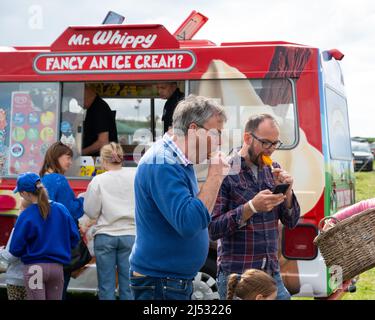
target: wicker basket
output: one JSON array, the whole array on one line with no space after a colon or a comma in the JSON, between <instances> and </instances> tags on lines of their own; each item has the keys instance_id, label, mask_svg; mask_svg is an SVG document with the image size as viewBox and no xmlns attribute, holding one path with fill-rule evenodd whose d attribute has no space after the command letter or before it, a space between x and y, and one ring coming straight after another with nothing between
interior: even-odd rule
<instances>
[{"instance_id":1,"label":"wicker basket","mask_svg":"<svg viewBox=\"0 0 375 320\"><path fill-rule=\"evenodd\" d=\"M343 281L349 280L363 272L375 267L375 209L369 209L339 222L332 228L326 231L322 231L315 239L314 242L319 248L327 267L340 266L343 272L342 277ZM333 218L331 217L326 217L319 222L319 230L324 220Z\"/></svg>"}]
</instances>

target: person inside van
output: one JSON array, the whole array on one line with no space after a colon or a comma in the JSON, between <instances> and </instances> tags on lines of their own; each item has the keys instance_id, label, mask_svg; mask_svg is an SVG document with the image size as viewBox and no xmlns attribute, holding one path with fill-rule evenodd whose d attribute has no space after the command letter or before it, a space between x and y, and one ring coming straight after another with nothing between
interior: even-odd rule
<instances>
[{"instance_id":1,"label":"person inside van","mask_svg":"<svg viewBox=\"0 0 375 320\"><path fill-rule=\"evenodd\" d=\"M275 300L277 293L277 289L276 282L270 275L263 271L256 269L248 269L241 275L235 273L231 274L228 278L227 293L227 300Z\"/></svg>"},{"instance_id":2,"label":"person inside van","mask_svg":"<svg viewBox=\"0 0 375 320\"><path fill-rule=\"evenodd\" d=\"M100 148L110 142L118 142L116 123L114 114L107 103L100 97L96 93L89 85L85 85L84 108L87 110L83 128L82 156L99 156Z\"/></svg>"},{"instance_id":3,"label":"person inside van","mask_svg":"<svg viewBox=\"0 0 375 320\"><path fill-rule=\"evenodd\" d=\"M173 113L179 101L180 101L184 98L184 94L180 90L177 85L177 82L160 82L157 86L158 93L161 99L167 99L167 100L164 106L162 118L163 123L164 127L163 132L166 133L172 126Z\"/></svg>"},{"instance_id":4,"label":"person inside van","mask_svg":"<svg viewBox=\"0 0 375 320\"><path fill-rule=\"evenodd\" d=\"M246 269L253 268L265 271L275 279L278 289L277 300L290 300L290 294L286 288L281 277L278 256L278 243L279 237L278 226L279 220L289 228L293 228L297 225L300 214L300 207L292 189L294 178L274 161L271 166L263 164L263 156L270 156L281 144L278 125L274 118L268 114L252 115L246 124L243 139L243 146L232 158L233 165L240 164L239 172L227 176L222 183L212 215L212 220L208 228L211 240L218 240L218 285L220 298L225 300L228 276L232 273L242 274ZM284 194L271 192L275 186L286 183L290 185Z\"/></svg>"}]
</instances>

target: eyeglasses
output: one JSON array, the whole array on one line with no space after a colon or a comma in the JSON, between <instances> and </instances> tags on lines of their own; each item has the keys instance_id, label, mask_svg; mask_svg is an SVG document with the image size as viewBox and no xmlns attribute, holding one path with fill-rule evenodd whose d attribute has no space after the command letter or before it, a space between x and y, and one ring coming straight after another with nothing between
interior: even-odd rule
<instances>
[{"instance_id":1,"label":"eyeglasses","mask_svg":"<svg viewBox=\"0 0 375 320\"><path fill-rule=\"evenodd\" d=\"M222 131L219 129L208 129L203 126L197 125L197 127L204 129L209 132L208 133L208 134L216 138L221 138L222 134Z\"/></svg>"},{"instance_id":2,"label":"eyeglasses","mask_svg":"<svg viewBox=\"0 0 375 320\"><path fill-rule=\"evenodd\" d=\"M277 149L280 148L283 143L279 140L272 142L268 140L264 140L259 138L253 133L251 133L252 137L254 138L261 143L263 148L265 149L269 149L273 147Z\"/></svg>"}]
</instances>

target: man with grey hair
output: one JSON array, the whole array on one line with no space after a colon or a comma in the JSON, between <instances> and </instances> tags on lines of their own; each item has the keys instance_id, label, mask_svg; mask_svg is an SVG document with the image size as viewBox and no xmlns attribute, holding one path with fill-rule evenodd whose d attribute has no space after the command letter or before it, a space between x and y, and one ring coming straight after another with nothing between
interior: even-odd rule
<instances>
[{"instance_id":1,"label":"man with grey hair","mask_svg":"<svg viewBox=\"0 0 375 320\"><path fill-rule=\"evenodd\" d=\"M228 171L229 167L220 152L216 152L221 143L220 136L226 117L224 109L213 100L202 97L190 96L178 104L173 117L173 135L167 133L146 152L138 165L134 184L135 196L136 240L130 258L130 267L131 289L136 300L190 300L193 290L192 280L203 265L208 254L209 242L207 229L220 185ZM208 175L206 181L199 190L193 164L202 162L209 159Z\"/></svg>"}]
</instances>

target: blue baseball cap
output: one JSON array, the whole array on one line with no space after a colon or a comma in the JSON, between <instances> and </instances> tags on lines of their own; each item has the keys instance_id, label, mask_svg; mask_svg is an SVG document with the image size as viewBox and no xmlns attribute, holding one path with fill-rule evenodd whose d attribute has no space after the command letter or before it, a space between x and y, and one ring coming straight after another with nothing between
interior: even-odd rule
<instances>
[{"instance_id":1,"label":"blue baseball cap","mask_svg":"<svg viewBox=\"0 0 375 320\"><path fill-rule=\"evenodd\" d=\"M27 173L20 174L17 179L17 185L15 189L13 191L14 193L26 191L27 192L35 192L37 189L36 184L39 180L40 182L40 177L36 173L30 172L25 172Z\"/></svg>"}]
</instances>

